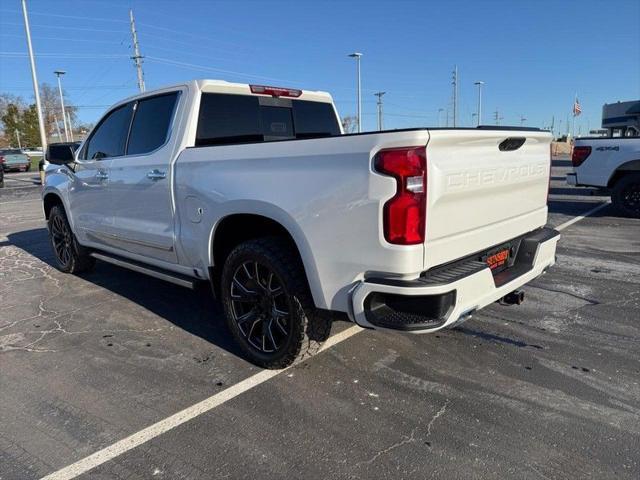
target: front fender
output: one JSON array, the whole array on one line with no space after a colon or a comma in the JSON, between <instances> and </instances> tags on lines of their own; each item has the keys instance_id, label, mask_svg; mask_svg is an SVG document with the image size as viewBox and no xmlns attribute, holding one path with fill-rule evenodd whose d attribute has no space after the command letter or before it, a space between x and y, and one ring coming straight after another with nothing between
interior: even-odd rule
<instances>
[{"instance_id":1,"label":"front fender","mask_svg":"<svg viewBox=\"0 0 640 480\"><path fill-rule=\"evenodd\" d=\"M43 202L43 214L46 218L46 213L44 209L45 203L45 199L49 195L55 195L60 199L67 215L69 222L73 231L74 227L73 217L69 207L69 191L70 185L73 181L73 173L66 166L50 165L45 169L45 182L41 194Z\"/></svg>"}]
</instances>

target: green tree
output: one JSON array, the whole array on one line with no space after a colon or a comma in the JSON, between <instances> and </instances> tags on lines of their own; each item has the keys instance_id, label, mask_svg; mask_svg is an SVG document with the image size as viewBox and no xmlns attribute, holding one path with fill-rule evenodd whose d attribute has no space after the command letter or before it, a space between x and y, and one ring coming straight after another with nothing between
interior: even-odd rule
<instances>
[{"instance_id":1,"label":"green tree","mask_svg":"<svg viewBox=\"0 0 640 480\"><path fill-rule=\"evenodd\" d=\"M22 126L22 113L18 106L12 102L6 105L0 119L2 125L5 141L11 146L18 146L16 135L16 131L21 132Z\"/></svg>"},{"instance_id":2,"label":"green tree","mask_svg":"<svg viewBox=\"0 0 640 480\"><path fill-rule=\"evenodd\" d=\"M41 140L39 130L38 119L36 105L32 104L26 109L22 113L20 133L21 133L21 141L23 146L41 146Z\"/></svg>"}]
</instances>

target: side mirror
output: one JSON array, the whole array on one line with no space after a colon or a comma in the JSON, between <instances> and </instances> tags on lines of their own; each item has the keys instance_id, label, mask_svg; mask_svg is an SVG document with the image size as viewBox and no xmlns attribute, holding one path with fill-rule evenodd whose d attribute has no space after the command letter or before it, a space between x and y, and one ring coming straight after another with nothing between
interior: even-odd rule
<instances>
[{"instance_id":1,"label":"side mirror","mask_svg":"<svg viewBox=\"0 0 640 480\"><path fill-rule=\"evenodd\" d=\"M45 156L48 162L53 164L60 165L64 165L75 162L75 155L74 150L71 145L65 144L53 144L48 146Z\"/></svg>"}]
</instances>

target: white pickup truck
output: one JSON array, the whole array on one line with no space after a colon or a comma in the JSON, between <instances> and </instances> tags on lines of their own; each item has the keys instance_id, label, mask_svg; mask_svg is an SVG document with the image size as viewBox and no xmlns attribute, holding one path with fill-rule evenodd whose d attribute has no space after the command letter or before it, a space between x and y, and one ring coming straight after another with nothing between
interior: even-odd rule
<instances>
[{"instance_id":1,"label":"white pickup truck","mask_svg":"<svg viewBox=\"0 0 640 480\"><path fill-rule=\"evenodd\" d=\"M576 186L587 186L611 189L611 196L613 204L623 214L630 217L640 218L640 137L594 137L577 139L574 145L572 156L573 171L567 174L567 183Z\"/></svg>"},{"instance_id":2,"label":"white pickup truck","mask_svg":"<svg viewBox=\"0 0 640 480\"><path fill-rule=\"evenodd\" d=\"M414 129L344 135L329 93L199 80L131 97L111 107L77 152L58 152L47 168L42 201L59 270L74 273L91 268L96 258L186 286L208 280L221 300L229 329L249 359L266 368L281 368L317 350L329 332L331 318L342 313L363 327L426 333L455 325L492 302L521 303L523 293L516 290L554 265L558 232L545 227L550 168L550 133L525 128Z\"/></svg>"}]
</instances>

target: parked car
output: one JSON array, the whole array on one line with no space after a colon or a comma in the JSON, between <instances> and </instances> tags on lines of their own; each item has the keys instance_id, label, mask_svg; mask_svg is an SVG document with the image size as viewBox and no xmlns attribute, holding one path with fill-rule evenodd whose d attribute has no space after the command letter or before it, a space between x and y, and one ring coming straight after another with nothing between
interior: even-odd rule
<instances>
[{"instance_id":1,"label":"parked car","mask_svg":"<svg viewBox=\"0 0 640 480\"><path fill-rule=\"evenodd\" d=\"M4 186L4 169L2 168L0 168L0 188L3 188Z\"/></svg>"},{"instance_id":2,"label":"parked car","mask_svg":"<svg viewBox=\"0 0 640 480\"><path fill-rule=\"evenodd\" d=\"M23 171L29 171L31 164L31 158L18 149L5 149L0 151L0 164L5 172L14 170Z\"/></svg>"},{"instance_id":3,"label":"parked car","mask_svg":"<svg viewBox=\"0 0 640 480\"><path fill-rule=\"evenodd\" d=\"M509 127L411 129L344 135L331 96L323 92L199 80L130 97L111 108L96 126L68 166L47 169L42 205L59 270L75 274L92 268L96 258L191 288L199 281L209 281L223 304L227 325L247 357L260 366L279 369L316 351L329 333L331 318L341 313L363 327L428 334L461 323L478 310L498 300L511 304L522 302L521 287L554 264L558 232L546 227L551 134L537 129Z\"/></svg>"},{"instance_id":4,"label":"parked car","mask_svg":"<svg viewBox=\"0 0 640 480\"><path fill-rule=\"evenodd\" d=\"M629 217L640 218L640 137L595 137L576 139L572 154L573 171L567 174L567 183L576 186L587 186L611 189L611 198L614 205L620 212Z\"/></svg>"}]
</instances>

